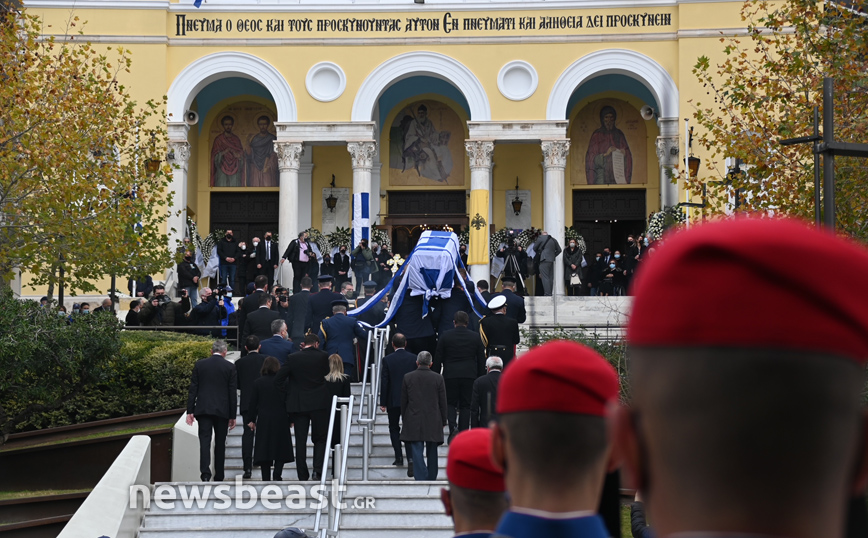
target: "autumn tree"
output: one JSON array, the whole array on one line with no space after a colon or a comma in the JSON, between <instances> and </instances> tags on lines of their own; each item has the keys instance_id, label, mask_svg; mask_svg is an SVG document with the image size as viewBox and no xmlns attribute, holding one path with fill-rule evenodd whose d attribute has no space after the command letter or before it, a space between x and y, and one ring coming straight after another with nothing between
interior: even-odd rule
<instances>
[{"instance_id":1,"label":"autumn tree","mask_svg":"<svg viewBox=\"0 0 868 538\"><path fill-rule=\"evenodd\" d=\"M868 142L867 127L866 55L868 51L868 22L865 12L866 0L839 2L808 0L789 0L777 2L747 0L740 11L747 26L747 37L722 37L723 51L722 62L703 55L692 70L707 90L707 97L695 101L695 118L700 126L697 141L708 150L707 168L714 175L707 185L712 211L720 212L737 192L740 210L753 211L771 210L812 220L814 215L814 164L811 144L782 147L779 140L813 134L813 106L822 107L823 77L835 78L835 107L836 139L846 142ZM836 166L837 228L868 242L868 161L837 157ZM723 165L726 157L742 161L741 173L732 173ZM708 174L688 182L692 191L698 194Z\"/></svg>"},{"instance_id":2,"label":"autumn tree","mask_svg":"<svg viewBox=\"0 0 868 538\"><path fill-rule=\"evenodd\" d=\"M26 12L0 10L0 60L3 66L0 83L0 279L7 281L15 268L30 274L35 285L64 283L71 291L96 291L93 282L109 274L125 276L157 273L172 263L167 236L159 230L167 218L169 168L165 159L166 133L161 119L165 98L137 104L121 81L131 67L130 51L122 48L98 50L82 37L77 17L70 17L67 28L57 32ZM65 34L61 39L41 37L53 33Z\"/></svg>"}]
</instances>

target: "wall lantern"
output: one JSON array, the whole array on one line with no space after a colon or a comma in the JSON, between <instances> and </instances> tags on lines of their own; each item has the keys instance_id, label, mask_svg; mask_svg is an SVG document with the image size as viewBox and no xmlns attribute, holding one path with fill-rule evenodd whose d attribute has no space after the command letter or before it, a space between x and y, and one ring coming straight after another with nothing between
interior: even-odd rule
<instances>
[{"instance_id":1,"label":"wall lantern","mask_svg":"<svg viewBox=\"0 0 868 538\"><path fill-rule=\"evenodd\" d=\"M334 212L338 199L334 195L332 190L329 195L326 199L326 204L330 212ZM332 174L331 189L335 189L335 176L336 175Z\"/></svg>"},{"instance_id":2,"label":"wall lantern","mask_svg":"<svg viewBox=\"0 0 868 538\"><path fill-rule=\"evenodd\" d=\"M523 203L522 202L518 195L518 191L519 187L518 182L518 175L516 178L515 196L511 203L513 208L514 213L516 216L520 214Z\"/></svg>"}]
</instances>

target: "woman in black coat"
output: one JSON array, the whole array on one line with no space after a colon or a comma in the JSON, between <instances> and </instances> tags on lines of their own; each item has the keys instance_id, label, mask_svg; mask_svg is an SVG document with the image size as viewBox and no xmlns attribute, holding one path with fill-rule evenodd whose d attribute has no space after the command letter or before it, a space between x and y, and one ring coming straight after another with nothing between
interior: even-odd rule
<instances>
[{"instance_id":1,"label":"woman in black coat","mask_svg":"<svg viewBox=\"0 0 868 538\"><path fill-rule=\"evenodd\" d=\"M270 356L265 358L261 371L261 377L254 381L252 394L246 419L250 428L255 431L254 464L260 466L263 481L272 480L271 466L274 466L273 480L282 480L283 464L295 461L290 431L290 423L285 410L285 394L276 387L274 377L281 366L276 358Z\"/></svg>"},{"instance_id":2,"label":"woman in black coat","mask_svg":"<svg viewBox=\"0 0 868 538\"><path fill-rule=\"evenodd\" d=\"M343 362L340 355L336 354L332 354L329 358L330 373L325 377L329 404L330 406L333 396L337 396L340 398L348 398L351 393L351 387L349 377L344 371ZM331 445L331 449L340 442L340 408L341 404L338 404L333 431Z\"/></svg>"}]
</instances>

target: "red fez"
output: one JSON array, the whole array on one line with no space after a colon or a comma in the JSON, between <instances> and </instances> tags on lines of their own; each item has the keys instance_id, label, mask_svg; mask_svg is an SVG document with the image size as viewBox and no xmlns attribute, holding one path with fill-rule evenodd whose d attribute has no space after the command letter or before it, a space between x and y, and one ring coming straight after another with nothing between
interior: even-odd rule
<instances>
[{"instance_id":1,"label":"red fez","mask_svg":"<svg viewBox=\"0 0 868 538\"><path fill-rule=\"evenodd\" d=\"M503 472L495 467L491 458L491 430L484 428L475 428L470 430L465 430L458 434L449 445L447 465L447 477L450 483L456 486L464 488L484 491L501 492L505 491Z\"/></svg>"},{"instance_id":2,"label":"red fez","mask_svg":"<svg viewBox=\"0 0 868 538\"><path fill-rule=\"evenodd\" d=\"M643 265L633 288L635 297L628 327L628 342L638 346L699 347L717 346L815 351L844 356L864 362L868 359L868 302L857 291L868 273L868 251L854 243L794 220L742 218L715 222L674 234Z\"/></svg>"},{"instance_id":3,"label":"red fez","mask_svg":"<svg viewBox=\"0 0 868 538\"><path fill-rule=\"evenodd\" d=\"M544 411L604 416L607 402L618 398L619 386L618 377L613 367L599 354L587 347L571 341L553 341L532 349L510 364L502 375L498 390L497 407L498 414L534 411Z\"/></svg>"}]
</instances>

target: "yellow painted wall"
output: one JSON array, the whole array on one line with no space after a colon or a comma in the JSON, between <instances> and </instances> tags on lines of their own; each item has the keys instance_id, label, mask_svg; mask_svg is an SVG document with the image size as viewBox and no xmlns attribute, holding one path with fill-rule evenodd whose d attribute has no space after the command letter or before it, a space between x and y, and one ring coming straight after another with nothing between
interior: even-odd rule
<instances>
[{"instance_id":1,"label":"yellow painted wall","mask_svg":"<svg viewBox=\"0 0 868 538\"><path fill-rule=\"evenodd\" d=\"M491 197L493 204L492 223L498 230L506 226L506 204L507 196L511 200L514 195L516 175L519 179L519 190L531 190L531 225L536 228L543 228L543 214L544 188L541 144L496 144L493 159L494 166L493 173L493 190ZM528 209L523 205L522 212Z\"/></svg>"},{"instance_id":2,"label":"yellow painted wall","mask_svg":"<svg viewBox=\"0 0 868 538\"><path fill-rule=\"evenodd\" d=\"M312 208L311 213L312 227L322 229L322 189L330 187L332 175L335 174L335 188L349 188L352 196L353 177L352 172L352 159L345 144L326 146L315 146L311 148L313 152L312 157L314 164L312 172L312 189L311 193L312 201L300 201L300 203L310 203ZM341 227L351 227L352 206L350 200L350 209L347 222L338 224ZM375 196L376 192L370 195Z\"/></svg>"}]
</instances>

